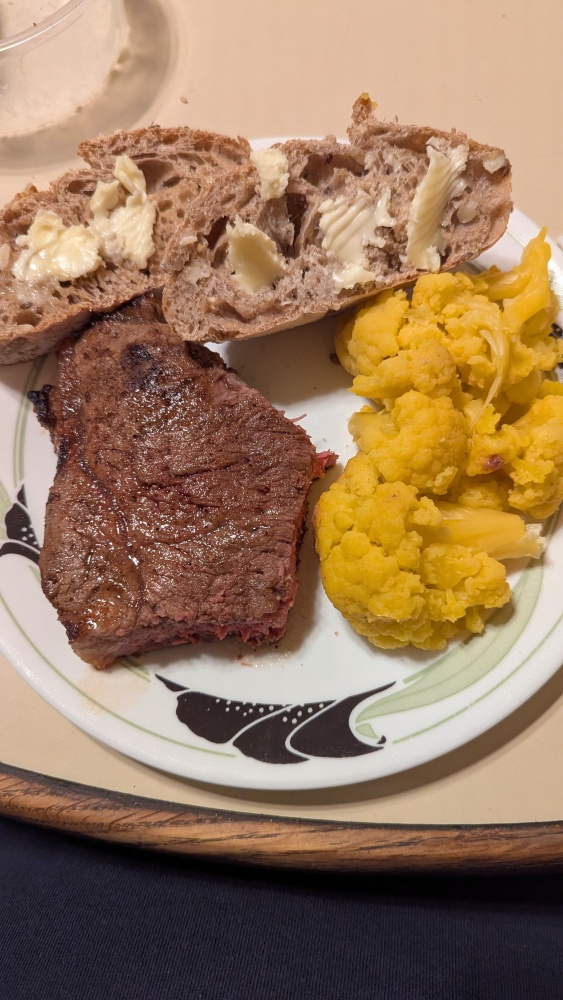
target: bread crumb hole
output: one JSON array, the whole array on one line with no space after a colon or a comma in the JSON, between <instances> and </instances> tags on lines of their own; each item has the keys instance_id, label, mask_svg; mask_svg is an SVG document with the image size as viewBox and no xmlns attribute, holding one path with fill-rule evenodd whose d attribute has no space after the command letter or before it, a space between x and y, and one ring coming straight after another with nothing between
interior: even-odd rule
<instances>
[{"instance_id":1,"label":"bread crumb hole","mask_svg":"<svg viewBox=\"0 0 563 1000\"><path fill-rule=\"evenodd\" d=\"M213 250L226 230L228 219L227 217L221 217L215 221L210 231L205 237L207 241L209 248Z\"/></svg>"},{"instance_id":2,"label":"bread crumb hole","mask_svg":"<svg viewBox=\"0 0 563 1000\"><path fill-rule=\"evenodd\" d=\"M36 327L41 322L41 316L31 310L21 310L15 317L15 324Z\"/></svg>"},{"instance_id":3,"label":"bread crumb hole","mask_svg":"<svg viewBox=\"0 0 563 1000\"><path fill-rule=\"evenodd\" d=\"M68 193L92 196L94 189L93 185L86 182L82 179L77 179L68 183L67 188Z\"/></svg>"}]
</instances>

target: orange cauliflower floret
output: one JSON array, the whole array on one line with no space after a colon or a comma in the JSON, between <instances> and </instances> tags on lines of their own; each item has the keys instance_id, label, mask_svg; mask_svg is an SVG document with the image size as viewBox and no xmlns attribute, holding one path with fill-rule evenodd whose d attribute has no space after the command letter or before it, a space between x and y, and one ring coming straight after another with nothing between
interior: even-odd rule
<instances>
[{"instance_id":1,"label":"orange cauliflower floret","mask_svg":"<svg viewBox=\"0 0 563 1000\"><path fill-rule=\"evenodd\" d=\"M494 403L496 412L504 414L512 404L526 405L536 398L542 375L563 360L563 344L551 336L552 323L557 311L557 301L550 289L547 265L550 255L550 249L542 232L524 249L521 264L505 274L494 268L484 274L472 276L462 273L423 274L415 283L410 304L404 290L384 292L371 306L363 307L342 329L336 339L337 353L345 369L355 376L353 392L386 404L413 388L429 395L450 394L458 407L465 408L473 399L478 405L466 411L473 423L487 404Z\"/></svg>"},{"instance_id":2,"label":"orange cauliflower floret","mask_svg":"<svg viewBox=\"0 0 563 1000\"><path fill-rule=\"evenodd\" d=\"M500 494L505 497L504 505L527 513L533 518L542 520L555 512L563 500L563 396L554 385L555 392L546 392L532 404L525 414L513 423L503 423L498 428L499 416L488 406L477 423L471 441L471 447L466 469L467 475L479 477L487 473L496 473ZM456 483L456 496L459 496L460 484Z\"/></svg>"},{"instance_id":3,"label":"orange cauliflower floret","mask_svg":"<svg viewBox=\"0 0 563 1000\"><path fill-rule=\"evenodd\" d=\"M425 344L409 349L401 350L396 356L382 360L373 375L357 375L353 382L352 391L357 395L384 402L389 409L392 405L395 399L412 389L419 391L429 396L449 396L455 391L459 392L460 384L455 363L448 349L437 340L430 338Z\"/></svg>"},{"instance_id":4,"label":"orange cauliflower floret","mask_svg":"<svg viewBox=\"0 0 563 1000\"><path fill-rule=\"evenodd\" d=\"M502 328L502 315L499 307L477 292L474 279L462 273L423 276L416 282L412 300L412 315L418 331L426 325L438 324L443 340L455 363L464 387L479 398L484 398L502 370L504 362L505 338Z\"/></svg>"},{"instance_id":5,"label":"orange cauliflower floret","mask_svg":"<svg viewBox=\"0 0 563 1000\"><path fill-rule=\"evenodd\" d=\"M534 402L526 414L511 426L518 435L519 443L518 452L504 469L514 485L509 493L509 502L512 507L525 512L535 519L546 518L556 511L563 500L563 395L551 394Z\"/></svg>"},{"instance_id":6,"label":"orange cauliflower floret","mask_svg":"<svg viewBox=\"0 0 563 1000\"><path fill-rule=\"evenodd\" d=\"M369 456L381 477L388 482L402 481L420 490L438 494L445 494L465 462L468 445L468 426L464 414L456 409L449 397L432 398L413 390L399 397L390 413L384 412L378 413L366 407L351 418L349 426L357 446Z\"/></svg>"},{"instance_id":7,"label":"orange cauliflower floret","mask_svg":"<svg viewBox=\"0 0 563 1000\"><path fill-rule=\"evenodd\" d=\"M508 499L509 481L504 478L500 479L485 475L470 477L464 475L459 478L448 492L446 499L468 508L474 508L498 510L508 510Z\"/></svg>"},{"instance_id":8,"label":"orange cauliflower floret","mask_svg":"<svg viewBox=\"0 0 563 1000\"><path fill-rule=\"evenodd\" d=\"M321 497L315 509L313 522L323 584L328 597L358 633L380 648L395 648L411 643L422 649L437 649L464 627L475 633L482 630L485 613L491 609L504 606L511 596L503 565L486 550L487 546L502 558L524 554L539 555L542 546L536 535L531 535L518 515L487 510L481 523L479 511L468 511L450 504L437 504L426 497L419 497L416 488L402 483L379 483L369 456L360 453L349 462L341 477Z\"/></svg>"},{"instance_id":9,"label":"orange cauliflower floret","mask_svg":"<svg viewBox=\"0 0 563 1000\"><path fill-rule=\"evenodd\" d=\"M347 372L353 375L361 374L368 375L372 374L383 359L395 355L399 350L397 335L409 312L409 303L404 290L383 292L378 298L376 311L372 305L359 309L337 334L335 341L335 348L340 362Z\"/></svg>"},{"instance_id":10,"label":"orange cauliflower floret","mask_svg":"<svg viewBox=\"0 0 563 1000\"><path fill-rule=\"evenodd\" d=\"M478 476L484 474L497 472L502 469L517 455L520 444L520 437L517 430L510 423L502 424L499 428L500 415L490 405L485 408L476 424L471 437L470 450L466 470L467 476Z\"/></svg>"}]
</instances>

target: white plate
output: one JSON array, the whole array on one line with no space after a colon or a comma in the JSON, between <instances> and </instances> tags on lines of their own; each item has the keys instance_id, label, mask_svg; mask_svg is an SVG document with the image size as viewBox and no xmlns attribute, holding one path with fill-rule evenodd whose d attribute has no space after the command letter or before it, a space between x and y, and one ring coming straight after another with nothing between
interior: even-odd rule
<instances>
[{"instance_id":1,"label":"white plate","mask_svg":"<svg viewBox=\"0 0 563 1000\"><path fill-rule=\"evenodd\" d=\"M6 523L0 554L0 641L2 650L33 688L73 723L107 745L166 772L221 785L262 789L308 789L365 781L413 767L464 744L504 718L540 688L560 667L563 612L563 534L550 524L551 540L543 562L512 573L513 604L494 615L483 635L452 645L442 654L378 651L354 633L323 595L310 531L306 536L301 555L300 586L286 637L277 648L252 651L232 641L197 647L180 647L128 660L104 672L95 671L72 653L55 612L41 593L33 528L40 543L46 497L56 463L47 433L36 422L24 393L54 378L53 360L42 360L0 371L0 393L4 429L0 442L0 524ZM312 504L355 450L345 427L358 401L345 391L351 379L331 358L334 323L330 321L250 342L227 345L223 354L244 379L292 418L301 418L318 451L330 447L340 455L340 465L312 489ZM504 239L480 259L485 266L513 267L537 227L516 210ZM563 254L553 247L552 281L563 303Z\"/></svg>"}]
</instances>

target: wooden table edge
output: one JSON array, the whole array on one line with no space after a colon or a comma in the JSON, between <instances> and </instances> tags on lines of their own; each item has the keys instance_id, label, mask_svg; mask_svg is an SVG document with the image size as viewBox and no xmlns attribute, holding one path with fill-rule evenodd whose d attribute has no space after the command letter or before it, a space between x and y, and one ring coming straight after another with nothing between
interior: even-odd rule
<instances>
[{"instance_id":1,"label":"wooden table edge","mask_svg":"<svg viewBox=\"0 0 563 1000\"><path fill-rule=\"evenodd\" d=\"M505 872L534 869L563 869L563 821L531 823L472 825L394 825L286 817L212 809L147 798L68 781L0 763L0 814L10 818L113 843L223 861L278 867L367 872L389 871L461 873L471 871Z\"/></svg>"}]
</instances>

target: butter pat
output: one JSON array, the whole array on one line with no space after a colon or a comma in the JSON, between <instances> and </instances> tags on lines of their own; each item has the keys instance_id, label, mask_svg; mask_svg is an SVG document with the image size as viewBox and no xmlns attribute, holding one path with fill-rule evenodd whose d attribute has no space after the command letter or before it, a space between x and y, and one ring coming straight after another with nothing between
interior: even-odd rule
<instances>
[{"instance_id":1,"label":"butter pat","mask_svg":"<svg viewBox=\"0 0 563 1000\"><path fill-rule=\"evenodd\" d=\"M390 193L389 188L386 188L383 192L376 205L375 210L375 219L377 227L392 227L396 224L396 220L391 216L389 211Z\"/></svg>"},{"instance_id":2,"label":"butter pat","mask_svg":"<svg viewBox=\"0 0 563 1000\"><path fill-rule=\"evenodd\" d=\"M289 167L287 158L281 150L271 147L263 150L251 152L250 158L257 170L260 181L259 194L265 201L282 197L287 187L289 176Z\"/></svg>"},{"instance_id":3,"label":"butter pat","mask_svg":"<svg viewBox=\"0 0 563 1000\"><path fill-rule=\"evenodd\" d=\"M90 202L91 210L94 216L98 216L107 214L119 205L120 197L120 182L116 180L110 183L99 181Z\"/></svg>"},{"instance_id":4,"label":"butter pat","mask_svg":"<svg viewBox=\"0 0 563 1000\"><path fill-rule=\"evenodd\" d=\"M284 274L286 267L285 260L279 252L275 243L268 235L250 223L244 223L238 215L233 225L227 225L228 257L233 279L243 291L255 293L269 286Z\"/></svg>"},{"instance_id":5,"label":"butter pat","mask_svg":"<svg viewBox=\"0 0 563 1000\"><path fill-rule=\"evenodd\" d=\"M98 233L101 252L104 258L116 262L125 259L144 269L155 250L153 235L157 214L156 206L148 199L145 177L142 172L127 155L117 156L114 172L115 181L109 184L99 182L91 200L93 219L90 227ZM127 192L125 203L121 204L121 188Z\"/></svg>"},{"instance_id":6,"label":"butter pat","mask_svg":"<svg viewBox=\"0 0 563 1000\"><path fill-rule=\"evenodd\" d=\"M31 286L52 278L62 281L70 281L95 271L101 265L101 260L97 235L86 226L80 225L66 227L60 217L54 212L39 210L27 234L18 238L17 242L23 249L15 263L12 272L17 280Z\"/></svg>"},{"instance_id":7,"label":"butter pat","mask_svg":"<svg viewBox=\"0 0 563 1000\"><path fill-rule=\"evenodd\" d=\"M476 217L478 209L476 203L473 199L469 199L464 203L463 203L457 208L456 212L458 220L462 223L468 223Z\"/></svg>"},{"instance_id":8,"label":"butter pat","mask_svg":"<svg viewBox=\"0 0 563 1000\"><path fill-rule=\"evenodd\" d=\"M483 166L490 174L494 173L505 166L507 163L506 157L502 154L497 154L496 156L483 160Z\"/></svg>"},{"instance_id":9,"label":"butter pat","mask_svg":"<svg viewBox=\"0 0 563 1000\"><path fill-rule=\"evenodd\" d=\"M437 246L439 239L439 231L446 206L451 199L460 189L460 178L466 166L468 150L464 145L443 153L429 143L427 147L429 166L426 174L418 186L411 206L407 227L407 241L406 256L409 262L418 269L436 272L440 269L441 262Z\"/></svg>"},{"instance_id":10,"label":"butter pat","mask_svg":"<svg viewBox=\"0 0 563 1000\"><path fill-rule=\"evenodd\" d=\"M361 194L351 205L343 196L326 200L319 205L320 217L319 227L324 234L322 248L333 253L345 264L345 268L334 274L333 281L337 291L347 288L353 288L355 284L363 284L375 280L375 276L365 267L367 263L364 253L365 244L369 242L375 245L382 242L374 234L378 225L376 214L366 194Z\"/></svg>"},{"instance_id":11,"label":"butter pat","mask_svg":"<svg viewBox=\"0 0 563 1000\"><path fill-rule=\"evenodd\" d=\"M342 269L333 275L333 283L336 291L338 292L344 289L352 289L357 285L362 285L375 280L375 275L364 267L364 266L352 263L347 263Z\"/></svg>"},{"instance_id":12,"label":"butter pat","mask_svg":"<svg viewBox=\"0 0 563 1000\"><path fill-rule=\"evenodd\" d=\"M211 270L208 263L196 256L183 270L183 274L190 284L197 285L200 279L209 275Z\"/></svg>"},{"instance_id":13,"label":"butter pat","mask_svg":"<svg viewBox=\"0 0 563 1000\"><path fill-rule=\"evenodd\" d=\"M156 206L149 202L144 175L128 156L118 156L116 160L113 183L98 182L90 203L94 221L86 225L65 226L63 220L54 212L39 210L27 234L18 238L17 243L23 249L11 271L21 285L32 286L51 278L61 281L70 281L95 271L103 262L103 258L118 262L125 259L144 269L147 265L148 259L154 252L153 232L157 214ZM121 204L123 191L127 192L125 203Z\"/></svg>"}]
</instances>

